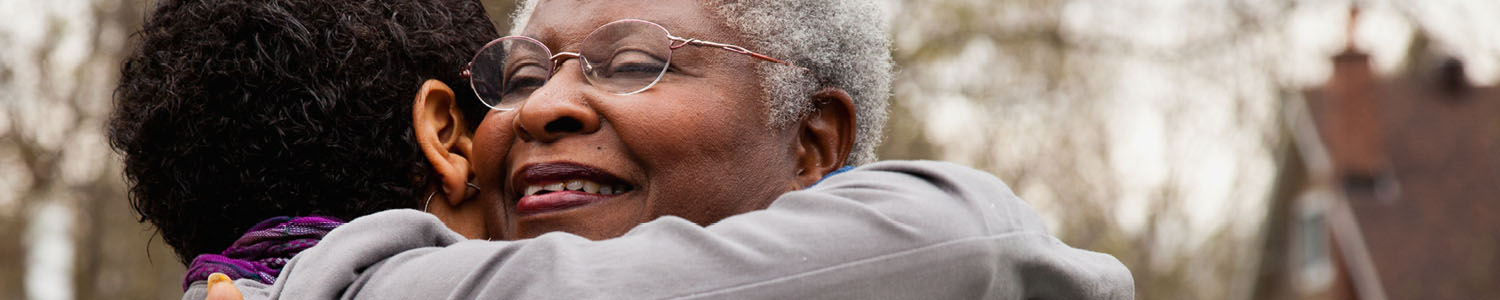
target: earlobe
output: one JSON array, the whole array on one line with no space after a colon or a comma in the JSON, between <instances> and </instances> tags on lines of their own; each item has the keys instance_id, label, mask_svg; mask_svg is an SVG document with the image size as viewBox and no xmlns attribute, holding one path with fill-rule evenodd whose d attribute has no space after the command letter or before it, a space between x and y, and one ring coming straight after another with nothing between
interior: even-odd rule
<instances>
[{"instance_id":1,"label":"earlobe","mask_svg":"<svg viewBox=\"0 0 1500 300\"><path fill-rule=\"evenodd\" d=\"M828 87L813 94L811 101L814 110L801 121L797 149L799 174L796 174L799 184L805 187L817 182L825 175L843 167L846 163L853 146L856 122L853 100L843 89Z\"/></svg>"},{"instance_id":2,"label":"earlobe","mask_svg":"<svg viewBox=\"0 0 1500 300\"><path fill-rule=\"evenodd\" d=\"M444 194L443 200L449 205L456 206L471 196L467 185L471 172L469 159L472 149L472 135L462 113L457 104L452 90L445 84L437 80L427 80L420 88L413 102L413 130L418 144L437 176Z\"/></svg>"}]
</instances>

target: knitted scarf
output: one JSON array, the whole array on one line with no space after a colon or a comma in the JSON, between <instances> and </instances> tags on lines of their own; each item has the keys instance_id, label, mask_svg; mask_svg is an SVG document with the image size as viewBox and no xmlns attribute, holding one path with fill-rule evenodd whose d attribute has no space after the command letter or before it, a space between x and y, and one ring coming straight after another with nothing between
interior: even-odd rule
<instances>
[{"instance_id":1,"label":"knitted scarf","mask_svg":"<svg viewBox=\"0 0 1500 300\"><path fill-rule=\"evenodd\" d=\"M188 267L182 288L186 291L192 282L205 281L213 273L223 273L232 279L248 278L267 284L272 284L285 264L298 253L314 246L329 232L346 222L335 218L314 216L293 218L282 216L264 220L253 227L220 254L205 254L197 256Z\"/></svg>"}]
</instances>

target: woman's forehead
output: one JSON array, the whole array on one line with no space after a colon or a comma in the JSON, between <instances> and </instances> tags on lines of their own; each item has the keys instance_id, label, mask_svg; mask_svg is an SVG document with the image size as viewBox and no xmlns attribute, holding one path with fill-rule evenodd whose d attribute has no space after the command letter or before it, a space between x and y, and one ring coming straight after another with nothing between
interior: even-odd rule
<instances>
[{"instance_id":1,"label":"woman's forehead","mask_svg":"<svg viewBox=\"0 0 1500 300\"><path fill-rule=\"evenodd\" d=\"M735 36L718 15L706 8L703 1L693 0L541 0L530 17L522 34L542 41L550 46L575 45L595 29L610 22L622 19L642 19L660 24L674 35L702 39L736 40Z\"/></svg>"}]
</instances>

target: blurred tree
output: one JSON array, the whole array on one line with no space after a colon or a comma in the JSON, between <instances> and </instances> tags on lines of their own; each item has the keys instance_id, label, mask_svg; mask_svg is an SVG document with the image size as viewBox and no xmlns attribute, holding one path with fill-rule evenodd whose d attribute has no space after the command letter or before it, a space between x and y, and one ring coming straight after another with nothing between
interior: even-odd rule
<instances>
[{"instance_id":1,"label":"blurred tree","mask_svg":"<svg viewBox=\"0 0 1500 300\"><path fill-rule=\"evenodd\" d=\"M969 164L994 172L1051 220L1050 229L1072 246L1113 254L1134 271L1139 299L1221 299L1235 296L1254 251L1257 223L1271 181L1279 135L1276 113L1283 84L1277 78L1278 46L1282 45L1284 19L1295 6L1295 1L1142 2L1032 0L891 0L894 55L901 72L895 86L888 141L880 151L884 159L939 159Z\"/></svg>"},{"instance_id":2,"label":"blurred tree","mask_svg":"<svg viewBox=\"0 0 1500 300\"><path fill-rule=\"evenodd\" d=\"M117 1L12 1L3 4L7 10L29 12L7 17L0 33L0 45L0 94L7 95L0 105L0 169L5 175L0 185L0 242L0 298L173 298L180 294L176 282L183 268L170 257L170 251L152 240L149 227L138 222L128 208L118 164L103 138L103 121L107 116L110 100L129 31L137 26L143 13L140 4ZM39 248L45 245L63 245L59 248Z\"/></svg>"}]
</instances>

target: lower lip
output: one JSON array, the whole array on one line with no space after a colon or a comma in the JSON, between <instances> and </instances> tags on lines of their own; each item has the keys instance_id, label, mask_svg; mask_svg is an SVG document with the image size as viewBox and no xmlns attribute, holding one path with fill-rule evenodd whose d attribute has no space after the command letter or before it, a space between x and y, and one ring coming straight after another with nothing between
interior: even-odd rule
<instances>
[{"instance_id":1,"label":"lower lip","mask_svg":"<svg viewBox=\"0 0 1500 300\"><path fill-rule=\"evenodd\" d=\"M553 192L540 195L532 195L521 197L517 203L516 210L517 214L523 216L533 215L564 210L587 205L604 201L617 195L605 195L575 191L564 191L560 192Z\"/></svg>"}]
</instances>

